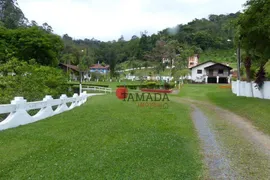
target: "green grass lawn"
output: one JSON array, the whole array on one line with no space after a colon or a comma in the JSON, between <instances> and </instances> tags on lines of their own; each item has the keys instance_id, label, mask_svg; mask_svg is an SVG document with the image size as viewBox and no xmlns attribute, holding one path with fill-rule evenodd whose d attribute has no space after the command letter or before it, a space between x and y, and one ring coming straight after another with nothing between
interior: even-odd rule
<instances>
[{"instance_id":1,"label":"green grass lawn","mask_svg":"<svg viewBox=\"0 0 270 180\"><path fill-rule=\"evenodd\" d=\"M260 99L256 98L238 97L230 91L232 89L223 89L219 88L219 85L215 85L211 84L207 85L201 84L185 84L180 91L180 96L183 97L194 99L198 100L209 101L219 106L227 109L250 120L254 125L264 132L270 134L270 122L269 124L270 116L270 100Z\"/></svg>"},{"instance_id":2,"label":"green grass lawn","mask_svg":"<svg viewBox=\"0 0 270 180\"><path fill-rule=\"evenodd\" d=\"M194 99L199 100L209 100L208 95L209 93L213 93L218 92L224 90L218 88L218 85L214 84L185 84L181 87L179 96L182 97Z\"/></svg>"},{"instance_id":3,"label":"green grass lawn","mask_svg":"<svg viewBox=\"0 0 270 180\"><path fill-rule=\"evenodd\" d=\"M129 85L136 84L140 84L140 81L134 81L127 80L119 82L118 82L100 81L98 82L94 81L84 82L83 84L84 86L91 85L99 86L100 85L107 85L114 90L116 89L118 85ZM79 82L71 82L73 83L77 83L79 86Z\"/></svg>"},{"instance_id":4,"label":"green grass lawn","mask_svg":"<svg viewBox=\"0 0 270 180\"><path fill-rule=\"evenodd\" d=\"M85 104L72 110L35 123L0 132L0 175L1 179L196 179L203 178L204 170L200 153L199 141L190 118L190 111L189 107L177 103L169 102L167 109L159 107L138 107L136 102L126 102L119 100L113 94L111 95L93 97Z\"/></svg>"},{"instance_id":5,"label":"green grass lawn","mask_svg":"<svg viewBox=\"0 0 270 180\"><path fill-rule=\"evenodd\" d=\"M159 75L155 72L155 69L151 68L149 69L142 69L134 70L134 75L139 76L149 76L149 72L150 73L154 76L155 76ZM171 70L169 69L165 69L165 70L160 72L160 75L163 76L169 76L171 72ZM126 73L127 75L127 72Z\"/></svg>"},{"instance_id":6,"label":"green grass lawn","mask_svg":"<svg viewBox=\"0 0 270 180\"><path fill-rule=\"evenodd\" d=\"M236 49L229 49L227 50L209 50L201 53L200 56L200 63L210 60L218 62L235 62L237 57L236 54Z\"/></svg>"}]
</instances>

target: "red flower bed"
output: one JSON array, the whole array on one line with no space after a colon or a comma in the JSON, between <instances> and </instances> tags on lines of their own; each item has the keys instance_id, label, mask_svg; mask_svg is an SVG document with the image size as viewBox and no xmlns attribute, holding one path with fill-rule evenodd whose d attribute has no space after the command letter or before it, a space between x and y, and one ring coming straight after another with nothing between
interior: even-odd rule
<instances>
[{"instance_id":1,"label":"red flower bed","mask_svg":"<svg viewBox=\"0 0 270 180\"><path fill-rule=\"evenodd\" d=\"M173 90L171 89L167 90L163 89L139 89L143 92L148 92L161 93L172 93Z\"/></svg>"},{"instance_id":2,"label":"red flower bed","mask_svg":"<svg viewBox=\"0 0 270 180\"><path fill-rule=\"evenodd\" d=\"M219 88L224 89L231 89L231 85L223 85L219 86Z\"/></svg>"}]
</instances>

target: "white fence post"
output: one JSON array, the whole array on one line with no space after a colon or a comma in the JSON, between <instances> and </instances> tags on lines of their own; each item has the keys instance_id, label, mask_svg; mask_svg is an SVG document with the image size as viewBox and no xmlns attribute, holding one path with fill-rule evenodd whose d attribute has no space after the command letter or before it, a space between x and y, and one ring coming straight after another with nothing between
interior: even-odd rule
<instances>
[{"instance_id":1,"label":"white fence post","mask_svg":"<svg viewBox=\"0 0 270 180\"><path fill-rule=\"evenodd\" d=\"M26 108L26 103L27 101L22 97L15 97L14 100L11 101L11 105L12 104L16 105L16 109L15 112L11 112L9 116L2 122L1 123L0 130L1 130L14 127L21 125L27 124L32 122L33 120L33 118L27 113Z\"/></svg>"},{"instance_id":2,"label":"white fence post","mask_svg":"<svg viewBox=\"0 0 270 180\"><path fill-rule=\"evenodd\" d=\"M73 97L69 98L64 94L58 99L54 99L49 95L45 96L42 101L31 102L27 102L23 97L15 97L11 102L11 104L1 105L0 106L0 114L10 114L4 120L0 122L0 130L3 130L16 127L22 125L30 123L61 113L72 109L76 107L81 105L86 102L88 97L98 95L100 94L88 94L85 90L84 92L80 94L80 96L77 95L79 94L74 94ZM35 115L31 116L28 112L30 110L36 110L39 112ZM67 106L67 103L72 103L70 107ZM57 106L56 110L53 110L53 106Z\"/></svg>"},{"instance_id":3,"label":"white fence post","mask_svg":"<svg viewBox=\"0 0 270 180\"><path fill-rule=\"evenodd\" d=\"M60 97L60 101L61 101L57 108L54 112L54 114L58 114L63 112L69 110L69 109L66 103L67 96L64 94L63 93Z\"/></svg>"},{"instance_id":4,"label":"white fence post","mask_svg":"<svg viewBox=\"0 0 270 180\"><path fill-rule=\"evenodd\" d=\"M42 100L45 102L46 102L46 106L43 108L35 115L33 117L35 121L40 120L51 116L55 113L54 112L52 108L51 101L53 100L52 96L48 95Z\"/></svg>"},{"instance_id":5,"label":"white fence post","mask_svg":"<svg viewBox=\"0 0 270 180\"><path fill-rule=\"evenodd\" d=\"M236 87L237 91L237 96L240 96L240 88L241 88L240 84L240 80L237 80L237 89Z\"/></svg>"}]
</instances>

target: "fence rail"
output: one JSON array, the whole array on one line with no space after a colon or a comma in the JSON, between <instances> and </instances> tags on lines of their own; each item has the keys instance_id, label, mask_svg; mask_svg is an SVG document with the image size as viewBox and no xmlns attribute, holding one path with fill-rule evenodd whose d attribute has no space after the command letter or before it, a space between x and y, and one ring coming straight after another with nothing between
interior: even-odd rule
<instances>
[{"instance_id":1,"label":"fence rail","mask_svg":"<svg viewBox=\"0 0 270 180\"><path fill-rule=\"evenodd\" d=\"M11 104L0 105L0 114L7 114L9 115L0 122L0 131L3 130L31 123L59 114L63 112L68 111L78 106L80 106L86 102L89 96L99 95L97 94L88 94L84 92L79 95L74 93L73 97L68 97L64 94L58 99L54 99L48 95L41 101L31 102L27 102L27 100L22 97L15 97L11 102ZM27 112L30 110L38 110L38 113L32 116ZM58 106L54 111L53 106ZM71 104L69 107L67 103Z\"/></svg>"},{"instance_id":2,"label":"fence rail","mask_svg":"<svg viewBox=\"0 0 270 180\"><path fill-rule=\"evenodd\" d=\"M112 88L109 88L97 86L85 86L87 87L83 87L82 90L83 91L91 90L96 91L103 92L108 93L106 92L111 93L112 93Z\"/></svg>"}]
</instances>

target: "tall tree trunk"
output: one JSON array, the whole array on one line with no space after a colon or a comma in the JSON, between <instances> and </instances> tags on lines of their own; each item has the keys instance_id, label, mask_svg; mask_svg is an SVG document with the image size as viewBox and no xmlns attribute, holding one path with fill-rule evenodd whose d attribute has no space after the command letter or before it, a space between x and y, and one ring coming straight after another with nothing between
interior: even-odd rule
<instances>
[{"instance_id":1,"label":"tall tree trunk","mask_svg":"<svg viewBox=\"0 0 270 180\"><path fill-rule=\"evenodd\" d=\"M251 60L250 56L247 56L245 59L244 63L246 71L247 81L248 82L252 81L251 80Z\"/></svg>"},{"instance_id":2,"label":"tall tree trunk","mask_svg":"<svg viewBox=\"0 0 270 180\"><path fill-rule=\"evenodd\" d=\"M252 63L251 58L249 55L245 58L244 63L246 71L247 82L250 84L251 97L255 96L253 94L253 88L251 80L251 65Z\"/></svg>"}]
</instances>

